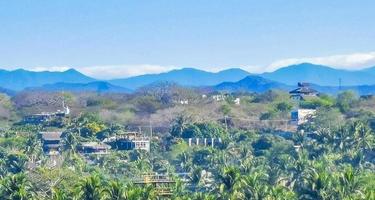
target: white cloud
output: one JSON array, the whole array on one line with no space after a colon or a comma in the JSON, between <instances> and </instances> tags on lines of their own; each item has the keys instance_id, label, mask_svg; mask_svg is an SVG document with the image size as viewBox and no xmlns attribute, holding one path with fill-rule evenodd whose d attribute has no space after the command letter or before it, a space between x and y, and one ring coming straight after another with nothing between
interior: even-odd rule
<instances>
[{"instance_id":1,"label":"white cloud","mask_svg":"<svg viewBox=\"0 0 375 200\"><path fill-rule=\"evenodd\" d=\"M370 52L366 53L359 53L349 54L318 57L296 58L284 59L276 61L272 63L265 68L265 71L269 72L285 66L307 62L317 64L325 65L340 69L355 70L361 69L372 66L375 66L375 52Z\"/></svg>"},{"instance_id":2,"label":"white cloud","mask_svg":"<svg viewBox=\"0 0 375 200\"><path fill-rule=\"evenodd\" d=\"M89 76L94 77L100 79L106 79L121 78L145 74L158 73L169 71L176 68L177 67L171 66L153 65L143 64L141 65L116 65L100 66L96 66L78 67L77 70Z\"/></svg>"}]
</instances>

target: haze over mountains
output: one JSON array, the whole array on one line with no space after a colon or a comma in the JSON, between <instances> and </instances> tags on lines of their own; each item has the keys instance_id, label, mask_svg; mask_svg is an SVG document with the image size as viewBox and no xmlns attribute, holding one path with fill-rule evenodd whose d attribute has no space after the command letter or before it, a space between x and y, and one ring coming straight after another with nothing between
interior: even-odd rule
<instances>
[{"instance_id":1,"label":"haze over mountains","mask_svg":"<svg viewBox=\"0 0 375 200\"><path fill-rule=\"evenodd\" d=\"M313 84L316 89L329 93L337 93L339 90L339 81L341 78L342 89L352 89L357 91L361 94L370 94L375 93L375 67L354 71L342 70L320 65L316 65L308 63L288 66L269 73L257 74L253 74L238 68L227 69L216 73L190 68L184 68L158 74L148 74L121 79L117 79L106 81L101 81L87 76L73 69L61 72L48 72L50 71L37 72L20 69L12 71L0 70L0 87L4 91L20 91L26 89L34 89L50 91L85 91L108 92L130 92L140 87L161 81L175 82L180 85L196 87L211 86L217 90L221 90L236 91L243 90L255 92L262 92L271 89L277 89L288 90L294 87L297 82L308 82Z\"/></svg>"},{"instance_id":2,"label":"haze over mountains","mask_svg":"<svg viewBox=\"0 0 375 200\"><path fill-rule=\"evenodd\" d=\"M237 81L244 78L250 74L250 73L238 68L234 68L221 71L216 73L210 72L205 71L192 68L184 68L182 69L169 71L169 72L157 74L150 74L138 76L122 79L118 79L109 81L110 83L124 87L134 89L150 84L154 82L163 81L175 82L181 85L188 86L208 86L215 85L221 83L225 81Z\"/></svg>"},{"instance_id":3,"label":"haze over mountains","mask_svg":"<svg viewBox=\"0 0 375 200\"><path fill-rule=\"evenodd\" d=\"M0 70L0 87L8 89L17 91L22 90L29 87L36 87L41 86L45 84L51 84L59 82L76 83L86 83L91 82L96 80L83 74L73 69L70 69L63 72L54 72L46 71L38 72L30 71L22 69L19 69L11 71L4 70Z\"/></svg>"},{"instance_id":4,"label":"haze over mountains","mask_svg":"<svg viewBox=\"0 0 375 200\"><path fill-rule=\"evenodd\" d=\"M310 64L311 63L301 63L303 64L293 65L282 68L270 73L265 73L261 74L262 77L283 83L293 85L297 82L306 82L313 83L318 85L327 86L338 86L340 78L342 85L346 86L367 85L371 85L375 84L375 67L369 68L363 69L365 70L351 71L331 68L327 66Z\"/></svg>"}]
</instances>

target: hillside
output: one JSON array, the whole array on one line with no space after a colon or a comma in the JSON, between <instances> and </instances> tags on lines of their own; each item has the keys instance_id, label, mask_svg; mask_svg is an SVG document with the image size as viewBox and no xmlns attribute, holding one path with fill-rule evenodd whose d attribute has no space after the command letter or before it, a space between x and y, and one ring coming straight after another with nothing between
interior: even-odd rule
<instances>
[{"instance_id":1,"label":"hillside","mask_svg":"<svg viewBox=\"0 0 375 200\"><path fill-rule=\"evenodd\" d=\"M215 90L234 92L239 91L260 92L264 92L271 89L277 89L288 90L292 88L291 86L288 86L284 84L269 80L266 79L259 76L253 76L251 75L239 81L235 82L225 82L215 86L214 87Z\"/></svg>"},{"instance_id":2,"label":"hillside","mask_svg":"<svg viewBox=\"0 0 375 200\"><path fill-rule=\"evenodd\" d=\"M157 74L150 74L137 76L123 79L119 79L111 80L110 83L127 88L134 89L156 82L161 81L165 81L174 82L180 85L187 86L204 86L215 85L227 81L231 82L240 80L250 74L243 70L235 68L222 71L215 73L205 71L191 68L182 68L184 69L173 70L168 72Z\"/></svg>"},{"instance_id":3,"label":"hillside","mask_svg":"<svg viewBox=\"0 0 375 200\"><path fill-rule=\"evenodd\" d=\"M89 92L110 93L129 93L132 91L131 90L121 87L113 85L107 82L97 81L96 82L84 83L66 83L62 82L51 84L47 84L40 87L28 88L26 89L30 90L51 91L62 91L81 92L85 92L89 91Z\"/></svg>"},{"instance_id":4,"label":"hillside","mask_svg":"<svg viewBox=\"0 0 375 200\"><path fill-rule=\"evenodd\" d=\"M46 84L50 84L59 82L74 83L86 83L94 81L95 79L89 77L73 69L71 69L61 72L53 72L47 71L39 72L29 71L22 69L19 69L11 71L4 70L0 70L0 87L8 89L18 91L30 87L38 87Z\"/></svg>"}]
</instances>

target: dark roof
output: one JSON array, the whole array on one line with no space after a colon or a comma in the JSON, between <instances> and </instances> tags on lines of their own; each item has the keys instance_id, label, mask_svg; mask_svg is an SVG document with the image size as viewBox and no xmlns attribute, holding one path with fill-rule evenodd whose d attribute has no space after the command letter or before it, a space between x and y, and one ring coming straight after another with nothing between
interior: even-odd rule
<instances>
[{"instance_id":1,"label":"dark roof","mask_svg":"<svg viewBox=\"0 0 375 200\"><path fill-rule=\"evenodd\" d=\"M319 92L314 89L306 87L300 87L296 89L289 92L291 94L313 94L313 93L317 94Z\"/></svg>"},{"instance_id":2,"label":"dark roof","mask_svg":"<svg viewBox=\"0 0 375 200\"><path fill-rule=\"evenodd\" d=\"M60 140L61 138L62 132L40 132L41 136L42 134L42 139L47 141L50 140Z\"/></svg>"}]
</instances>

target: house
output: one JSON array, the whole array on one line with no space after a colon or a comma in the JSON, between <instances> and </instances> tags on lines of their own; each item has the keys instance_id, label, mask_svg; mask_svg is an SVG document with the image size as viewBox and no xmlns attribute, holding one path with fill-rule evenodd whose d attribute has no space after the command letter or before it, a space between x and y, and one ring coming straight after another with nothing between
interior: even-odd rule
<instances>
[{"instance_id":1,"label":"house","mask_svg":"<svg viewBox=\"0 0 375 200\"><path fill-rule=\"evenodd\" d=\"M62 145L61 142L61 138L62 132L40 132L41 137L42 139L43 151L48 155L59 155L60 149Z\"/></svg>"},{"instance_id":2,"label":"house","mask_svg":"<svg viewBox=\"0 0 375 200\"><path fill-rule=\"evenodd\" d=\"M189 100L185 99L183 99L178 102L182 105L188 105L189 104Z\"/></svg>"},{"instance_id":3,"label":"house","mask_svg":"<svg viewBox=\"0 0 375 200\"><path fill-rule=\"evenodd\" d=\"M314 118L316 111L315 109L298 109L296 110L291 112L291 123L296 125L300 125L305 123L309 121L310 119Z\"/></svg>"},{"instance_id":4,"label":"house","mask_svg":"<svg viewBox=\"0 0 375 200\"><path fill-rule=\"evenodd\" d=\"M225 95L221 94L216 94L218 95L213 95L212 98L216 101L218 102L221 101L225 100Z\"/></svg>"},{"instance_id":5,"label":"house","mask_svg":"<svg viewBox=\"0 0 375 200\"><path fill-rule=\"evenodd\" d=\"M234 102L235 105L240 105L240 98L236 97L238 98L235 98L233 102Z\"/></svg>"},{"instance_id":6,"label":"house","mask_svg":"<svg viewBox=\"0 0 375 200\"><path fill-rule=\"evenodd\" d=\"M106 138L106 139L102 141L109 144L113 147L119 150L131 150L136 149L141 150L150 151L150 137L143 136L141 135L137 132L126 132L121 134L117 134L116 136L110 138Z\"/></svg>"},{"instance_id":7,"label":"house","mask_svg":"<svg viewBox=\"0 0 375 200\"><path fill-rule=\"evenodd\" d=\"M108 145L102 143L94 142L85 142L80 144L78 148L79 152L85 154L108 154L111 147Z\"/></svg>"},{"instance_id":8,"label":"house","mask_svg":"<svg viewBox=\"0 0 375 200\"><path fill-rule=\"evenodd\" d=\"M52 120L56 119L60 119L65 117L70 114L70 110L69 107L64 105L64 103L63 104L63 105L64 111L58 110L55 112L44 112L36 114L28 115L24 117L22 121L23 123L32 124L41 124L52 121Z\"/></svg>"},{"instance_id":9,"label":"house","mask_svg":"<svg viewBox=\"0 0 375 200\"><path fill-rule=\"evenodd\" d=\"M293 90L289 92L290 96L291 99L298 100L303 100L307 97L314 97L318 96L319 92L311 88L309 83L303 83L299 82L298 84L298 88Z\"/></svg>"}]
</instances>

